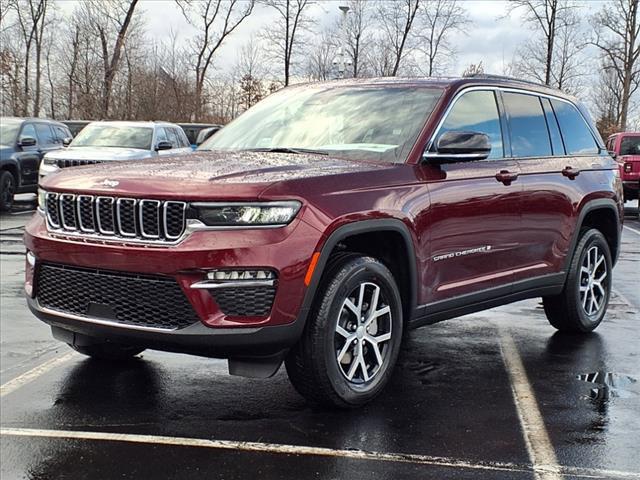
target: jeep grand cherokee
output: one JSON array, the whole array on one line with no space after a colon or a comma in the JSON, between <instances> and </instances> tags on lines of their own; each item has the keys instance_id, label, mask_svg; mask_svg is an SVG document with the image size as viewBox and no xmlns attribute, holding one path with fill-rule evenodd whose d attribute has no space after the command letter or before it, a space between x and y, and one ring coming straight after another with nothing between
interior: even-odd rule
<instances>
[{"instance_id":1,"label":"jeep grand cherokee","mask_svg":"<svg viewBox=\"0 0 640 480\"><path fill-rule=\"evenodd\" d=\"M26 227L27 266L25 287L31 311L52 327L53 335L82 353L96 358L116 360L133 356L147 348L228 359L230 374L261 377L273 376L283 362L294 387L311 401L343 407L365 404L379 394L390 378L406 330L526 298L542 297L549 323L563 332L591 332L604 318L611 289L612 268L618 253L623 211L619 173L582 105L556 90L505 78L480 77L461 79L385 79L341 81L288 88L268 97L220 131L192 156L76 168L46 177L41 184L40 210Z\"/></svg>"}]
</instances>

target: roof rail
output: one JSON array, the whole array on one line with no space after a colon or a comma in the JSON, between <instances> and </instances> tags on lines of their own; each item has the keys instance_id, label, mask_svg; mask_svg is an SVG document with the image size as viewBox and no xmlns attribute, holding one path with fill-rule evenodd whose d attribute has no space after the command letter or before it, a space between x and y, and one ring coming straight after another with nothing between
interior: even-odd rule
<instances>
[{"instance_id":1,"label":"roof rail","mask_svg":"<svg viewBox=\"0 0 640 480\"><path fill-rule=\"evenodd\" d=\"M490 74L478 73L473 73L462 76L465 78L491 79L502 80L506 80L511 81L544 87L551 88L550 86L542 83L503 75Z\"/></svg>"}]
</instances>

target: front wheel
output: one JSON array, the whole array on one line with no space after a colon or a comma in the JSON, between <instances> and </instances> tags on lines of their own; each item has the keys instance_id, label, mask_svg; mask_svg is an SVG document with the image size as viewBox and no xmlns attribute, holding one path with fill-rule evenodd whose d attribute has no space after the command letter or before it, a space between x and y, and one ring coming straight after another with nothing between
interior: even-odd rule
<instances>
[{"instance_id":1,"label":"front wheel","mask_svg":"<svg viewBox=\"0 0 640 480\"><path fill-rule=\"evenodd\" d=\"M559 295L544 297L543 302L544 310L549 321L558 330L568 332L587 333L593 331L602 321L607 309L612 283L612 263L610 250L607 241L601 232L595 229L584 231L576 247L570 266L566 282L563 291Z\"/></svg>"},{"instance_id":2,"label":"front wheel","mask_svg":"<svg viewBox=\"0 0 640 480\"><path fill-rule=\"evenodd\" d=\"M388 382L397 359L403 335L403 327L401 299L394 277L387 267L374 258L352 255L332 262L317 293L317 297L301 340L290 352L285 363L289 377L296 390L311 402L343 408L353 407L367 403L377 396Z\"/></svg>"}]
</instances>

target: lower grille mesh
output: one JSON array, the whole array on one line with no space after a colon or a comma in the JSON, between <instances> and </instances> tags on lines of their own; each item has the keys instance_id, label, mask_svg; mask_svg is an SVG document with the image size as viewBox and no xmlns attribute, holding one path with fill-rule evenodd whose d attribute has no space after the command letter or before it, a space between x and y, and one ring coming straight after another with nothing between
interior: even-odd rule
<instances>
[{"instance_id":1,"label":"lower grille mesh","mask_svg":"<svg viewBox=\"0 0 640 480\"><path fill-rule=\"evenodd\" d=\"M177 329L186 327L199 321L198 317L176 281L168 278L152 276L142 276L116 272L87 269L42 263L38 270L37 279L37 299L41 306L63 312L85 316L95 316L129 325L168 329ZM113 313L114 319L104 313Z\"/></svg>"},{"instance_id":2,"label":"lower grille mesh","mask_svg":"<svg viewBox=\"0 0 640 480\"><path fill-rule=\"evenodd\" d=\"M270 313L274 299L276 287L241 287L239 288L224 288L216 289L212 294L221 311L226 315L233 316L266 316Z\"/></svg>"}]
</instances>

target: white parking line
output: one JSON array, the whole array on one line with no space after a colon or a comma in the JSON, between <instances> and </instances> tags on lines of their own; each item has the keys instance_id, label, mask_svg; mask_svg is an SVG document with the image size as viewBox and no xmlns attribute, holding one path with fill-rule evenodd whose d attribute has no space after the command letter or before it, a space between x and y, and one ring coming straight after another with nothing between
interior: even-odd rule
<instances>
[{"instance_id":1,"label":"white parking line","mask_svg":"<svg viewBox=\"0 0 640 480\"><path fill-rule=\"evenodd\" d=\"M627 229L639 235L640 235L640 231L630 227L626 225L622 226L626 229Z\"/></svg>"},{"instance_id":2,"label":"white parking line","mask_svg":"<svg viewBox=\"0 0 640 480\"><path fill-rule=\"evenodd\" d=\"M525 442L536 477L541 480L562 480L561 469L559 465L532 388L527 377L525 369L513 339L506 330L499 328L501 353L510 379L512 392L518 415L523 432Z\"/></svg>"},{"instance_id":3,"label":"white parking line","mask_svg":"<svg viewBox=\"0 0 640 480\"><path fill-rule=\"evenodd\" d=\"M384 453L350 449L349 450L257 442L230 441L194 438L104 432L16 428L0 428L0 436L34 437L73 440L120 442L126 443L176 446L263 453L306 456L337 457L357 460L405 463L462 469L467 469L487 472L492 471L523 472L537 472L536 467L512 463L494 462L472 462L443 457L413 454ZM565 473L575 478L606 479L618 478L623 479L638 479L638 473L624 471L573 467L558 467Z\"/></svg>"},{"instance_id":4,"label":"white parking line","mask_svg":"<svg viewBox=\"0 0 640 480\"><path fill-rule=\"evenodd\" d=\"M0 397L3 397L8 394L13 392L21 387L71 359L75 354L74 352L70 352L61 356L53 358L20 375L0 386Z\"/></svg>"}]
</instances>

